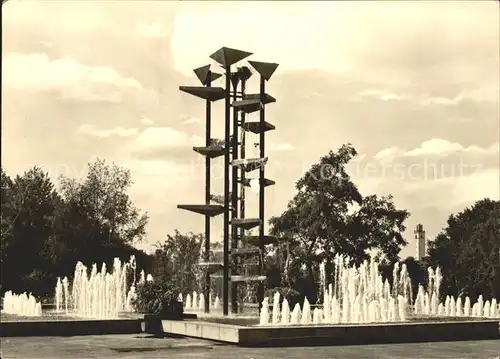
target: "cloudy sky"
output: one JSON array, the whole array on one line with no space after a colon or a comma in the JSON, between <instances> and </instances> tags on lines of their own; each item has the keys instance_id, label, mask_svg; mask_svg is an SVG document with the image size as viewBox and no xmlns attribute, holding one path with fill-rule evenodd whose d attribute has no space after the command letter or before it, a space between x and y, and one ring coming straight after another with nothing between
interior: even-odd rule
<instances>
[{"instance_id":1,"label":"cloudy sky","mask_svg":"<svg viewBox=\"0 0 500 359\"><path fill-rule=\"evenodd\" d=\"M178 91L178 85L198 85L191 69L210 63L208 56L223 45L253 52L253 60L281 63L267 88L279 100L268 107L268 118L278 129L268 135L269 151L268 176L278 183L267 191L267 215L279 215L294 194L294 183L309 166L329 151L349 142L361 153L349 169L363 194L394 195L396 204L413 213L407 224L409 245L401 255L414 255L413 228L422 222L430 239L444 226L447 216L484 197L499 199L499 5L489 1L467 2L243 2L53 1L11 0L2 7L2 165L13 175L37 164L54 176L62 174L74 177L85 175L85 164L99 156L130 169L135 183L130 193L138 206L151 214L146 248L174 230L203 231L203 217L176 209L178 203L203 203L203 159L190 149L204 137L203 102ZM222 103L214 105L215 136L222 136ZM214 169L215 192L222 192L221 166ZM214 219L214 236L220 234L220 219ZM251 198L249 211L256 211L257 198ZM253 77L249 89L257 91L257 80Z\"/></svg>"}]
</instances>

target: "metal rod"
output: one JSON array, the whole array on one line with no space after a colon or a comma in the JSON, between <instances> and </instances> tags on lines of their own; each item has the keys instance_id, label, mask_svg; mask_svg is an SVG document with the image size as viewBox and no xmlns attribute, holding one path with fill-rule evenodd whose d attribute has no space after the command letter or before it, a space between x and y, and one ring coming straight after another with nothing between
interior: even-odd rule
<instances>
[{"instance_id":1,"label":"metal rod","mask_svg":"<svg viewBox=\"0 0 500 359\"><path fill-rule=\"evenodd\" d=\"M226 92L225 101L225 140L224 163L224 203L223 244L224 249L223 274L223 315L229 315L229 188L230 180L229 176L230 154L230 125L231 115L230 111L231 99L230 93L231 85L230 77L231 75L230 66L226 66L226 81L225 88Z\"/></svg>"},{"instance_id":2,"label":"metal rod","mask_svg":"<svg viewBox=\"0 0 500 359\"><path fill-rule=\"evenodd\" d=\"M211 179L211 160L209 156L205 156L205 204L210 205ZM210 244L210 218L207 214L205 217L205 248L204 258L205 262L209 262ZM206 145L207 147L211 145L211 103L208 99L206 102ZM204 290L205 302L205 307L204 309L205 313L209 313L210 309L210 275L207 270L205 274L205 286ZM209 71L206 86L211 88L211 71Z\"/></svg>"},{"instance_id":3,"label":"metal rod","mask_svg":"<svg viewBox=\"0 0 500 359\"><path fill-rule=\"evenodd\" d=\"M264 263L265 249L263 240L264 236L264 217L265 213L264 210L265 204L264 187L265 169L265 165L263 162L260 169L259 186L259 218L261 222L259 229L259 246L260 250L259 271L260 276L264 274ZM264 129L265 117L265 108L264 104L265 100L265 79L261 74L260 79L260 97L261 103L260 114L260 139L259 143L260 147L260 155L261 161L265 156L265 133ZM259 304L259 314L264 296L264 282L259 282L257 295Z\"/></svg>"},{"instance_id":4,"label":"metal rod","mask_svg":"<svg viewBox=\"0 0 500 359\"><path fill-rule=\"evenodd\" d=\"M245 183L245 178L246 176L245 171L240 171L240 218L245 218L245 192L246 188ZM240 150L240 158L245 160L246 153L245 149L246 143L246 131L242 129L241 133ZM244 95L246 88L246 79L243 77L241 81L241 91ZM243 128L246 118L246 114L242 111L240 124ZM240 229L240 238L243 238L245 231L244 229Z\"/></svg>"},{"instance_id":5,"label":"metal rod","mask_svg":"<svg viewBox=\"0 0 500 359\"><path fill-rule=\"evenodd\" d=\"M232 167L232 195L231 202L232 210L231 219L238 218L238 167ZM232 158L233 160L238 159L238 112L236 108L233 108L233 129ZM238 311L238 303L237 299L238 287L237 283L231 283L231 311L236 314ZM232 239L231 248L237 248L238 243L238 228L232 224L231 229L231 235ZM232 265L231 269L233 274L238 274L238 265L236 256L231 258ZM236 101L236 94L238 81L234 81L233 94L233 101ZM239 70L231 75L234 76L239 76Z\"/></svg>"},{"instance_id":6,"label":"metal rod","mask_svg":"<svg viewBox=\"0 0 500 359\"><path fill-rule=\"evenodd\" d=\"M243 220L245 217L245 171L241 169L240 174L240 211L239 215ZM245 152L246 141L245 137L246 133L243 128L246 118L246 114L242 111L241 116L240 126L242 127L241 133L240 150L240 158L244 159L246 155ZM244 75L241 80L241 92L244 96L246 88L246 80ZM246 230L242 229L240 231L240 240L243 240L244 235ZM242 270L241 266L237 269Z\"/></svg>"}]
</instances>

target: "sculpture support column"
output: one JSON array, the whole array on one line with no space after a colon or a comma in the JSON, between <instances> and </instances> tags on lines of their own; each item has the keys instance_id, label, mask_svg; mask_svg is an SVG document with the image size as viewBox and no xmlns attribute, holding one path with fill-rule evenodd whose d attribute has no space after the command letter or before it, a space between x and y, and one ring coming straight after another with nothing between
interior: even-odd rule
<instances>
[{"instance_id":1,"label":"sculpture support column","mask_svg":"<svg viewBox=\"0 0 500 359\"><path fill-rule=\"evenodd\" d=\"M240 207L239 212L240 218L245 218L245 186L244 182L246 177L244 170L240 170L240 179L239 177L240 185ZM240 159L245 159L246 153L245 149L246 143L246 137L245 130L242 129L241 133L240 154ZM243 97L246 89L246 80L247 80L244 76L241 80L241 91ZM241 114L240 126L244 126L246 115L243 111ZM244 229L240 229L239 236L240 240L242 240L244 235ZM242 269L241 263L237 264L241 266L237 269ZM243 310L243 308L240 309Z\"/></svg>"},{"instance_id":2,"label":"sculpture support column","mask_svg":"<svg viewBox=\"0 0 500 359\"><path fill-rule=\"evenodd\" d=\"M232 173L231 206L231 219L234 219L238 218L238 167L235 166L231 168ZM238 110L233 107L233 117L232 126L233 130L232 135L232 142L231 146L232 150L232 160L238 160ZM238 311L238 283L231 283L231 311L236 314ZM237 93L239 78L239 71L237 71L232 74L233 94L232 100L237 102ZM238 229L235 225L231 225L231 248L237 248L238 244ZM232 273L238 270L238 260L235 256L231 256L230 260L231 262Z\"/></svg>"},{"instance_id":3,"label":"sculpture support column","mask_svg":"<svg viewBox=\"0 0 500 359\"><path fill-rule=\"evenodd\" d=\"M211 159L209 156L205 156L205 204L210 206L211 182ZM211 228L210 223L210 216L205 215L205 236L204 259L207 264L210 260L210 232ZM208 99L206 102L206 133L205 144L207 148L211 145L211 103ZM205 313L209 313L210 309L210 274L207 270L205 273L204 293L205 299L205 305L204 309ZM211 71L208 71L206 87L211 87Z\"/></svg>"},{"instance_id":4,"label":"sculpture support column","mask_svg":"<svg viewBox=\"0 0 500 359\"><path fill-rule=\"evenodd\" d=\"M259 218L261 221L259 229L259 247L260 251L259 268L259 274L264 275L264 268L265 248L263 238L264 238L265 210L265 193L264 189L265 173L265 166L264 164L260 167L259 180ZM265 78L261 74L260 79L260 95L261 107L259 113L259 120L261 129L265 128ZM265 156L265 131L261 130L259 136L259 147L260 153L259 157L264 160ZM264 297L264 283L259 281L258 290L259 313Z\"/></svg>"},{"instance_id":5,"label":"sculpture support column","mask_svg":"<svg viewBox=\"0 0 500 359\"><path fill-rule=\"evenodd\" d=\"M224 220L223 229L224 233L223 238L223 304L223 315L229 315L229 213L230 200L229 196L230 180L229 176L230 148L231 150L230 142L231 98L230 92L231 86L230 75L231 77L230 65L226 65L225 69L226 73L225 84L225 88L226 92L225 97L225 141L224 164Z\"/></svg>"}]
</instances>

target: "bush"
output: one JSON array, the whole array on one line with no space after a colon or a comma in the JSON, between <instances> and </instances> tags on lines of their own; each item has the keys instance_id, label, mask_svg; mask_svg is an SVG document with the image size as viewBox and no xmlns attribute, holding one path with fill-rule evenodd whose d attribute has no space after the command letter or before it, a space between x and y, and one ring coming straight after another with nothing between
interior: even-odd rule
<instances>
[{"instance_id":1,"label":"bush","mask_svg":"<svg viewBox=\"0 0 500 359\"><path fill-rule=\"evenodd\" d=\"M269 297L270 304L271 303L273 303L274 294L277 292L281 293L280 294L280 301L281 301L285 298L286 298L292 310L296 303L303 304L299 302L301 301L301 297L300 293L292 288L288 287L275 287L273 288L267 289L265 293L265 296Z\"/></svg>"},{"instance_id":2,"label":"bush","mask_svg":"<svg viewBox=\"0 0 500 359\"><path fill-rule=\"evenodd\" d=\"M166 282L149 281L144 283L139 284L137 288L137 297L133 300L133 305L138 312L149 314L164 315L181 316L183 312L183 303L178 301L179 294L180 292L178 288L170 283Z\"/></svg>"}]
</instances>

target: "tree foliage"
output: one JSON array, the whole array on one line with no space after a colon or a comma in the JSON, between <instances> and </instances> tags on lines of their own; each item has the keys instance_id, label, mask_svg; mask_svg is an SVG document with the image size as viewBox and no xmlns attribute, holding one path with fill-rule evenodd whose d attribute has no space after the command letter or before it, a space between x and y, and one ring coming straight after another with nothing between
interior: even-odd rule
<instances>
[{"instance_id":1,"label":"tree foliage","mask_svg":"<svg viewBox=\"0 0 500 359\"><path fill-rule=\"evenodd\" d=\"M89 165L89 171L83 182L79 183L74 179L61 177L61 190L63 198L79 212L86 216L94 223L98 225L107 233L110 242L130 244L143 239L148 218L147 214L140 214L139 210L134 206L127 192L132 184L130 171L125 170L114 164L110 166L104 160L98 160L94 163Z\"/></svg>"},{"instance_id":2,"label":"tree foliage","mask_svg":"<svg viewBox=\"0 0 500 359\"><path fill-rule=\"evenodd\" d=\"M174 283L181 289L184 294L195 291L200 292L201 288L201 283L200 279L201 272L196 264L200 261L201 247L204 239L204 235L191 233L183 234L176 230L173 235L167 235L166 239L163 243L158 243L154 256L153 277L161 281L170 281Z\"/></svg>"},{"instance_id":3,"label":"tree foliage","mask_svg":"<svg viewBox=\"0 0 500 359\"><path fill-rule=\"evenodd\" d=\"M439 233L434 241L429 243L429 260L432 265L441 267L443 272L443 278L442 290L444 294L469 296L475 298L480 294L486 297L500 297L500 201L495 201L488 199L483 199L459 213L450 215L447 222L447 226Z\"/></svg>"},{"instance_id":4,"label":"tree foliage","mask_svg":"<svg viewBox=\"0 0 500 359\"><path fill-rule=\"evenodd\" d=\"M178 298L180 292L177 286L173 282L155 280L157 281L147 281L138 285L137 292L137 296L132 303L136 310L141 313L163 315L181 316L183 312L183 304L178 302Z\"/></svg>"},{"instance_id":5,"label":"tree foliage","mask_svg":"<svg viewBox=\"0 0 500 359\"><path fill-rule=\"evenodd\" d=\"M22 176L17 176L11 181L3 171L2 176L2 182L11 184L2 190L5 194L2 200L2 238L1 242L2 276L2 285L13 290L19 290L25 287L39 287L45 285L49 275L47 263L48 254L46 245L51 235L55 209L58 198L51 181L48 177L40 168L35 167L25 172ZM11 276L16 273L17 281Z\"/></svg>"},{"instance_id":6,"label":"tree foliage","mask_svg":"<svg viewBox=\"0 0 500 359\"><path fill-rule=\"evenodd\" d=\"M275 262L286 264L280 271L285 273L283 280L289 286L293 281L301 292L314 290L317 286L317 266L324 260L327 264L327 274L333 273L333 257L338 253L349 255L356 264L370 258L370 251L378 251L379 258L391 263L397 262L400 246L407 244L402 234L405 229L404 222L409 215L407 211L396 208L392 196L380 197L373 195L363 197L347 172L347 164L356 156L357 152L352 145L348 144L343 146L336 152L331 151L311 167L296 183L297 192L281 215L270 219L271 233L288 239L287 250L276 251L282 256ZM293 279L290 278L290 271L294 272ZM305 272L300 270L305 267Z\"/></svg>"},{"instance_id":7,"label":"tree foliage","mask_svg":"<svg viewBox=\"0 0 500 359\"><path fill-rule=\"evenodd\" d=\"M74 179L61 178L61 190L57 191L51 179L40 168L35 167L11 179L2 168L1 174L2 194L1 203L1 231L2 291L11 290L18 292L28 291L40 296L52 295L57 276L72 276L76 262L81 261L87 265L104 262L111 266L114 256L126 261L130 255L135 254L140 268L148 268L150 260L146 254L132 247L134 242L143 238L148 218L146 214L140 214L129 198L127 191L132 183L129 172L115 165L109 165L99 160L90 164L87 177L80 182Z\"/></svg>"},{"instance_id":8,"label":"tree foliage","mask_svg":"<svg viewBox=\"0 0 500 359\"><path fill-rule=\"evenodd\" d=\"M424 286L428 284L428 269L429 265L425 259L421 260L417 260L411 256L399 262L401 269L403 265L406 265L407 271L409 276L411 280L411 284L413 297L412 299L415 300L418 290L419 285L424 285ZM393 281L394 268L393 264L381 263L379 266L379 270L384 280L387 279L391 284Z\"/></svg>"}]
</instances>

